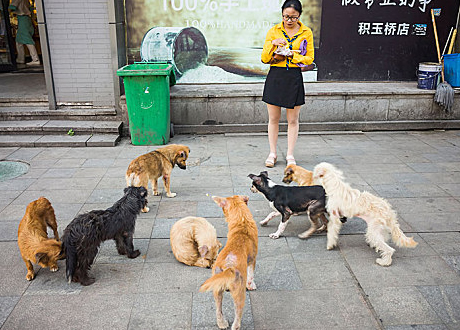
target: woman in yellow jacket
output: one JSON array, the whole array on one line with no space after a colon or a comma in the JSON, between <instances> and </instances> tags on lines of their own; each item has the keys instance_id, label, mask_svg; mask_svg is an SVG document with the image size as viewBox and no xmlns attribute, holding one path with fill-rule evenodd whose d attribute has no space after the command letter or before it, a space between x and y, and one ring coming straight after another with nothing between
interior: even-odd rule
<instances>
[{"instance_id":1,"label":"woman in yellow jacket","mask_svg":"<svg viewBox=\"0 0 460 330\"><path fill-rule=\"evenodd\" d=\"M299 21L302 10L302 6L299 0L286 0L282 6L282 13L283 21L270 29L267 34L261 57L262 62L271 65L265 83L262 100L267 104L269 118L268 131L270 153L265 162L266 167L273 167L277 160L276 150L279 128L279 121L281 114L281 107L286 108L288 128L288 149L286 155L287 165L295 164L294 151L299 129L299 114L301 105L305 104L305 94L302 75L300 67L312 64L314 57L313 35L311 29ZM280 55L275 53L285 54Z\"/></svg>"}]
</instances>

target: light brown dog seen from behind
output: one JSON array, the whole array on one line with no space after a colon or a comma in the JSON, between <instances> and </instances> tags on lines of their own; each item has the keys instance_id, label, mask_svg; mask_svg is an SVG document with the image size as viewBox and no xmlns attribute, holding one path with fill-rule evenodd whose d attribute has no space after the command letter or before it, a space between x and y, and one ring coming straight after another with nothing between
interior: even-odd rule
<instances>
[{"instance_id":1,"label":"light brown dog seen from behind","mask_svg":"<svg viewBox=\"0 0 460 330\"><path fill-rule=\"evenodd\" d=\"M18 232L18 244L21 255L26 265L27 269L26 279L30 281L34 279L35 275L32 262L38 264L44 268L48 268L53 272L58 270L57 260L61 258L61 247L62 243L59 240L59 236L57 230L57 225L54 210L49 201L43 197L32 202L27 206L25 214L19 225ZM49 239L47 233L47 225L54 231L54 239Z\"/></svg>"},{"instance_id":2,"label":"light brown dog seen from behind","mask_svg":"<svg viewBox=\"0 0 460 330\"><path fill-rule=\"evenodd\" d=\"M251 290L255 290L256 286L254 282L254 272L258 247L258 232L256 224L247 205L249 197L236 195L231 197L226 198L213 196L213 200L222 208L228 225L227 243L218 256L212 271L212 277L205 281L201 287L199 292L209 291L213 291L216 307L216 312L217 324L220 329L224 329L228 327L228 323L222 312L222 304L223 294L225 290L229 290L234 302L235 317L232 326L232 330L240 329L242 315L245 302L246 289Z\"/></svg>"},{"instance_id":3,"label":"light brown dog seen from behind","mask_svg":"<svg viewBox=\"0 0 460 330\"><path fill-rule=\"evenodd\" d=\"M313 180L313 172L305 169L297 165L292 164L287 166L286 167L284 171L284 176L282 182L288 184L292 182L296 182L299 186L310 186L314 185Z\"/></svg>"},{"instance_id":4,"label":"light brown dog seen from behind","mask_svg":"<svg viewBox=\"0 0 460 330\"><path fill-rule=\"evenodd\" d=\"M176 193L172 193L170 189L170 181L171 173L175 165L182 169L186 170L186 163L190 150L186 145L171 144L135 158L129 165L125 176L126 180L127 186L144 186L148 191L148 183L150 180L152 187L153 195L157 196L161 194L158 190L158 184L157 180L162 176L166 192L166 196L172 198L176 196ZM146 206L141 212L148 212L149 208Z\"/></svg>"},{"instance_id":5,"label":"light brown dog seen from behind","mask_svg":"<svg viewBox=\"0 0 460 330\"><path fill-rule=\"evenodd\" d=\"M212 267L215 260L222 245L217 239L216 229L205 219L201 217L193 217L189 216L181 219L174 223L170 232L170 242L173 253L177 260L187 265L208 268Z\"/></svg>"}]
</instances>

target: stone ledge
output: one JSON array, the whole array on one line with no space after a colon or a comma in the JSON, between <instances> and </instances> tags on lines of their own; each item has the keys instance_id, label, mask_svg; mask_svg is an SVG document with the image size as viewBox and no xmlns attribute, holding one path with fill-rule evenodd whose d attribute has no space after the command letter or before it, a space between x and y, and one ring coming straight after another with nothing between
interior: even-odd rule
<instances>
[{"instance_id":1,"label":"stone ledge","mask_svg":"<svg viewBox=\"0 0 460 330\"><path fill-rule=\"evenodd\" d=\"M87 121L65 120L20 120L16 121L0 121L0 134L58 134L67 133L71 128L76 133L114 133L118 134L120 131L123 123L120 121Z\"/></svg>"},{"instance_id":2,"label":"stone ledge","mask_svg":"<svg viewBox=\"0 0 460 330\"><path fill-rule=\"evenodd\" d=\"M80 135L71 136L65 135L0 135L0 147L99 147L103 146L108 147L115 146L121 138L118 134L84 134Z\"/></svg>"},{"instance_id":3,"label":"stone ledge","mask_svg":"<svg viewBox=\"0 0 460 330\"><path fill-rule=\"evenodd\" d=\"M320 130L356 130L427 129L457 128L460 117L460 99L457 89L452 111L447 113L433 101L435 90L427 90L417 89L417 82L305 82L306 102L301 108L300 114L301 130L307 127L316 127ZM197 132L206 133L229 132L249 132L254 129L262 132L268 122L268 115L266 105L262 100L263 83L246 83L248 84L178 85L172 86L170 98L171 121L177 129L176 133ZM120 101L124 125L124 134L128 130L126 100L123 96ZM281 118L285 123L285 113Z\"/></svg>"},{"instance_id":4,"label":"stone ledge","mask_svg":"<svg viewBox=\"0 0 460 330\"><path fill-rule=\"evenodd\" d=\"M431 90L417 89L417 82L309 82L304 84L306 96L346 96L371 95L375 96L382 95L434 95L436 90ZM176 85L171 87L171 99L180 98L209 98L232 97L262 97L264 83L247 83L245 84L214 84L210 85L192 84L184 84ZM455 92L460 94L460 91Z\"/></svg>"},{"instance_id":5,"label":"stone ledge","mask_svg":"<svg viewBox=\"0 0 460 330\"><path fill-rule=\"evenodd\" d=\"M341 131L382 131L415 130L450 129L460 129L460 120L436 120L422 121L394 121L390 122L386 121L350 122L333 122L299 123L299 134L306 132L316 132L320 131L324 132ZM175 134L211 134L234 133L267 133L267 123L263 124L233 124L211 125L174 125ZM280 123L280 132L287 132L287 123Z\"/></svg>"}]
</instances>

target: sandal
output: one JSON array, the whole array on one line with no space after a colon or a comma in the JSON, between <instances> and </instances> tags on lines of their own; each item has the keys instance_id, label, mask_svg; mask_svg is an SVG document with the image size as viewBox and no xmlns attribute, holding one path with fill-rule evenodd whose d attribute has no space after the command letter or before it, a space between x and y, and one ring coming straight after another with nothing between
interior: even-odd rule
<instances>
[{"instance_id":1,"label":"sandal","mask_svg":"<svg viewBox=\"0 0 460 330\"><path fill-rule=\"evenodd\" d=\"M277 158L276 154L272 153L270 153L268 157L265 161L265 166L269 168L272 168L276 164Z\"/></svg>"},{"instance_id":2,"label":"sandal","mask_svg":"<svg viewBox=\"0 0 460 330\"><path fill-rule=\"evenodd\" d=\"M288 165L296 165L296 163L295 159L293 155L290 155L286 157L287 166Z\"/></svg>"}]
</instances>

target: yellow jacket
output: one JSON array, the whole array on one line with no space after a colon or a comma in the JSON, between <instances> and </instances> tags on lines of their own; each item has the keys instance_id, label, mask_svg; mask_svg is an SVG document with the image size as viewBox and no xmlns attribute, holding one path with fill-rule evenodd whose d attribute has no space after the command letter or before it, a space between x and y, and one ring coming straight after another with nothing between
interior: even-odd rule
<instances>
[{"instance_id":1,"label":"yellow jacket","mask_svg":"<svg viewBox=\"0 0 460 330\"><path fill-rule=\"evenodd\" d=\"M289 67L299 67L295 64L300 63L307 65L311 64L314 60L314 52L313 35L311 29L299 21L300 28L296 35L300 35L292 42L292 50L298 50L302 41L305 39L307 40L307 51L306 55L301 55L297 52L293 52L293 57L289 61ZM271 44L272 40L279 38L286 39L282 31L284 30L283 23L279 23L271 28L268 32L266 38L261 56L262 63L269 63L272 57L273 53L277 47ZM271 66L286 67L286 60L277 63L271 64Z\"/></svg>"}]
</instances>

